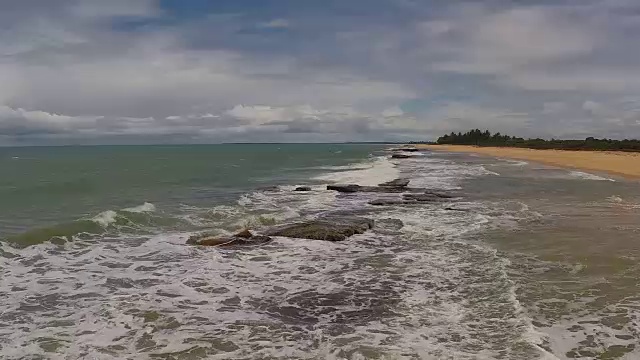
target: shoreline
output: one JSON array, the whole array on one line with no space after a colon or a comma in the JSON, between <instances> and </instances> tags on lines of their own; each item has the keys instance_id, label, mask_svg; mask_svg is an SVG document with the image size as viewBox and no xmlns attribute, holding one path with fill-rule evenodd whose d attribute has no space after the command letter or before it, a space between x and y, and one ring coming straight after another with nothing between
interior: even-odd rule
<instances>
[{"instance_id":1,"label":"shoreline","mask_svg":"<svg viewBox=\"0 0 640 360\"><path fill-rule=\"evenodd\" d=\"M629 179L640 180L640 153L608 151L589 151L583 150L579 151L563 150L542 150L525 148L503 147L481 147L469 145L416 145L417 148L438 151L465 153L472 153L486 156L529 161L566 168L599 172L620 176Z\"/></svg>"}]
</instances>

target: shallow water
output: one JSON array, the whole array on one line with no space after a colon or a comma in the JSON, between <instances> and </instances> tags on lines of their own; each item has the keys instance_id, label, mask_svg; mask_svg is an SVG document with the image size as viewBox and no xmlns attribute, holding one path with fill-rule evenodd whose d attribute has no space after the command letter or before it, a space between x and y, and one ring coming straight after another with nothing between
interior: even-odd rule
<instances>
[{"instance_id":1,"label":"shallow water","mask_svg":"<svg viewBox=\"0 0 640 360\"><path fill-rule=\"evenodd\" d=\"M74 214L63 214L42 234L35 225L47 225L48 217L31 219L34 224L4 227L8 237L2 242L0 280L0 351L5 358L190 359L438 359L639 358L640 350L633 348L640 339L640 275L639 256L640 192L638 184L599 174L589 174L532 164L456 154L422 153L413 159L390 161L377 148L317 146L312 154L287 153L294 158L282 164L277 145L263 146L258 162L271 163L272 168L245 169L242 180L221 176L230 191L220 192L222 180L168 181L171 185L135 198L135 191L124 190L128 201L113 201L97 210L78 199ZM265 246L231 249L186 247L187 236L203 229L226 233L247 226L259 232L272 225L342 211L376 219L374 230L339 243L278 238ZM405 206L372 207L367 201L395 194L339 194L324 190L325 184L349 182L372 185L400 177L411 178L411 186L456 192L462 198L440 203ZM67 231L67 223L77 227L79 219L100 231ZM57 224L64 224L66 235L43 241ZM140 164L137 171L148 175L136 188L158 175ZM314 190L306 194L291 191L299 184L310 184ZM181 173L179 179L198 179L202 172ZM162 198L162 194L179 194L180 204ZM273 185L280 186L259 191L255 188ZM5 223L10 223L11 215L2 214ZM210 175L219 173L212 162ZM36 211L28 208L20 218Z\"/></svg>"}]
</instances>

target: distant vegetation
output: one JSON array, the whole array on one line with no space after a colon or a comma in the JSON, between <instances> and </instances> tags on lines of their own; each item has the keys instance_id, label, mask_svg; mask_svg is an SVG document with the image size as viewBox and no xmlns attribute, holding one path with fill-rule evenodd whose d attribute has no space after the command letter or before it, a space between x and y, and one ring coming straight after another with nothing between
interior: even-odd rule
<instances>
[{"instance_id":1,"label":"distant vegetation","mask_svg":"<svg viewBox=\"0 0 640 360\"><path fill-rule=\"evenodd\" d=\"M534 139L527 139L505 135L498 133L493 134L487 130L483 131L477 129L462 133L452 133L438 138L437 144L473 145L480 146L509 147L514 147L538 149L582 150L604 150L627 151L640 151L640 140L626 140L598 139L593 137L589 137L583 140L556 140L558 139L547 140L538 138Z\"/></svg>"}]
</instances>

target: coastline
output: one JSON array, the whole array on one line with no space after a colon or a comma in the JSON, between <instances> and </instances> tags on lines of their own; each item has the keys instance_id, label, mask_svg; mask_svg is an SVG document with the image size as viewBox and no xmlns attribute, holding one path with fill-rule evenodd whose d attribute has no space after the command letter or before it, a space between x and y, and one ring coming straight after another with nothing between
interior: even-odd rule
<instances>
[{"instance_id":1,"label":"coastline","mask_svg":"<svg viewBox=\"0 0 640 360\"><path fill-rule=\"evenodd\" d=\"M467 145L416 145L417 148L438 151L469 153L494 157L530 161L556 166L575 169L593 171L613 174L632 179L640 179L640 153L634 153L607 151L581 151L559 150L543 150L523 148L499 147L482 147Z\"/></svg>"}]
</instances>

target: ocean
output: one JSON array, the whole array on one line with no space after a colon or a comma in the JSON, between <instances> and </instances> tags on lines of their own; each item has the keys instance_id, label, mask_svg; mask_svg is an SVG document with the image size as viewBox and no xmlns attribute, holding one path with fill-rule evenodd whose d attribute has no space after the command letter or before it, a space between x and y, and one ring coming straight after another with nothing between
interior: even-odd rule
<instances>
[{"instance_id":1,"label":"ocean","mask_svg":"<svg viewBox=\"0 0 640 360\"><path fill-rule=\"evenodd\" d=\"M639 359L640 353L640 191L637 181L519 161L460 154L422 151L407 159L390 159L383 145L298 144L227 145L50 147L0 148L0 357L4 359L570 359ZM329 214L347 214L374 219L374 229L341 242L278 238L261 246L217 248L185 245L189 235L205 232L228 235L246 228L259 233L274 226L321 217ZM375 206L368 203L378 198L393 199L400 194L357 193L341 194L325 189L328 184L374 185L399 178L409 178L411 187L455 194L455 198L437 202ZM310 192L293 191L299 185L311 186Z\"/></svg>"}]
</instances>

